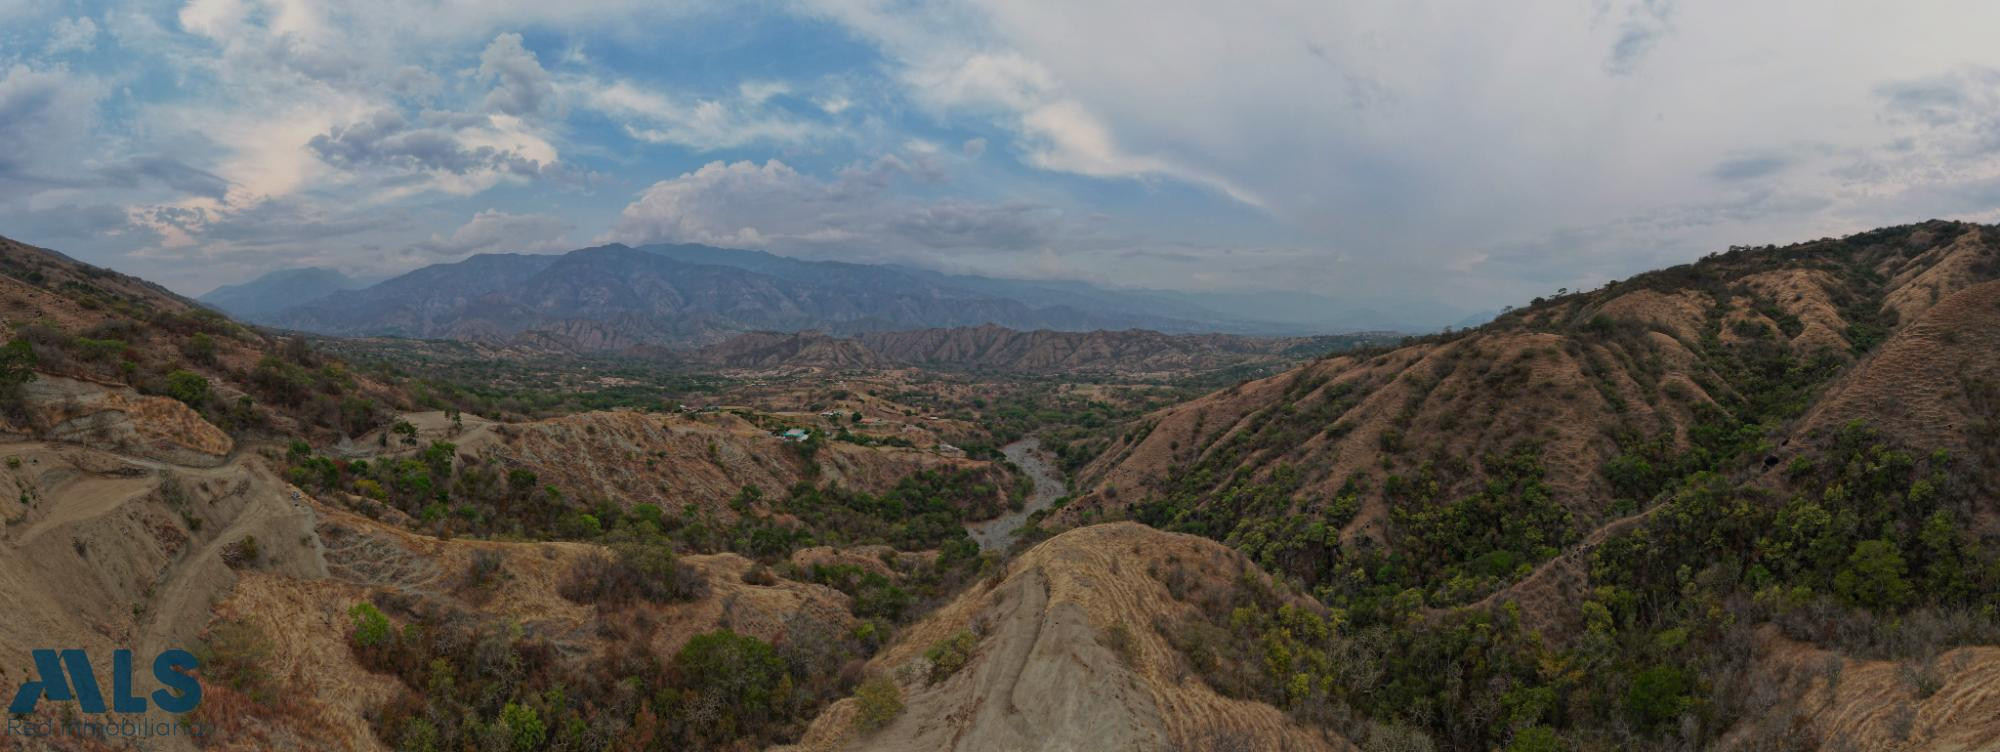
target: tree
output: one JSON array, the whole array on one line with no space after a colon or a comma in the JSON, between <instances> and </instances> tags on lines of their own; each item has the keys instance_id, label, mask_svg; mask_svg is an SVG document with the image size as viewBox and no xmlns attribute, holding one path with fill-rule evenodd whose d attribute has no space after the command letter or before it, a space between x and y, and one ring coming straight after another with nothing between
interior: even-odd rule
<instances>
[{"instance_id":1,"label":"tree","mask_svg":"<svg viewBox=\"0 0 2000 752\"><path fill-rule=\"evenodd\" d=\"M26 339L16 338L0 348L0 402L9 414L19 416L22 405L22 386L36 378L34 369L37 364L37 357L31 344Z\"/></svg>"},{"instance_id":2,"label":"tree","mask_svg":"<svg viewBox=\"0 0 2000 752\"><path fill-rule=\"evenodd\" d=\"M167 374L165 391L167 395L192 407L198 408L208 400L210 393L210 382L198 373L182 369Z\"/></svg>"},{"instance_id":3,"label":"tree","mask_svg":"<svg viewBox=\"0 0 2000 752\"><path fill-rule=\"evenodd\" d=\"M509 703L503 709L498 720L499 724L507 729L513 749L524 751L538 749L547 737L546 729L534 707Z\"/></svg>"},{"instance_id":4,"label":"tree","mask_svg":"<svg viewBox=\"0 0 2000 752\"><path fill-rule=\"evenodd\" d=\"M371 647L382 643L388 639L390 629L386 616L370 603L362 602L353 606L348 612L353 625L351 639L357 647Z\"/></svg>"},{"instance_id":5,"label":"tree","mask_svg":"<svg viewBox=\"0 0 2000 752\"><path fill-rule=\"evenodd\" d=\"M760 724L777 703L780 686L788 679L783 662L771 644L752 636L740 635L727 628L694 636L674 657L672 665L681 686L721 710L720 731L726 734L733 729L746 729Z\"/></svg>"},{"instance_id":6,"label":"tree","mask_svg":"<svg viewBox=\"0 0 2000 752\"><path fill-rule=\"evenodd\" d=\"M1563 748L1561 740L1554 730L1544 726L1529 726L1517 732L1507 747L1507 752L1560 752Z\"/></svg>"},{"instance_id":7,"label":"tree","mask_svg":"<svg viewBox=\"0 0 2000 752\"><path fill-rule=\"evenodd\" d=\"M1637 725L1648 728L1654 728L1679 716L1686 706L1692 683L1684 670L1665 664L1644 670L1637 674L1627 692L1626 708Z\"/></svg>"},{"instance_id":8,"label":"tree","mask_svg":"<svg viewBox=\"0 0 2000 752\"><path fill-rule=\"evenodd\" d=\"M206 365L215 363L218 348L214 338L205 333L196 333L185 342L182 348L183 355L193 362Z\"/></svg>"},{"instance_id":9,"label":"tree","mask_svg":"<svg viewBox=\"0 0 2000 752\"><path fill-rule=\"evenodd\" d=\"M1906 604L1912 595L1912 589L1906 578L1907 567L1899 549L1893 541L1879 539L1860 542L1847 560L1847 566L1836 575L1834 585L1837 592L1852 604L1875 610L1894 610Z\"/></svg>"}]
</instances>

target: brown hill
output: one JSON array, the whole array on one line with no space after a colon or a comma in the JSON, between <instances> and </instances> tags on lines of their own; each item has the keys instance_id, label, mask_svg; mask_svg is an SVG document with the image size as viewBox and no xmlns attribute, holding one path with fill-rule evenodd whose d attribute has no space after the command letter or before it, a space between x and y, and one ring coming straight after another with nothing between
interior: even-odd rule
<instances>
[{"instance_id":1,"label":"brown hill","mask_svg":"<svg viewBox=\"0 0 2000 752\"><path fill-rule=\"evenodd\" d=\"M1328 357L1277 377L1248 382L1141 418L1082 473L1087 492L1054 517L1053 527L1121 516L1226 541L1272 572L1314 590L1355 624L1329 651L1395 634L1392 652L1455 638L1469 622L1531 641L1520 654L1594 666L1568 679L1493 673L1508 650L1494 647L1397 669L1400 683L1428 688L1389 706L1364 693L1342 700L1372 718L1418 719L1439 744L1462 749L1498 745L1539 729L1481 721L1513 682L1546 683L1570 704L1559 739L1588 748L1707 746L1774 748L1978 749L1998 733L1978 716L1992 702L1978 685L1999 633L1984 595L2000 530L2000 466L1992 449L1999 432L2000 237L1989 227L1936 221L1790 246L1739 249L1595 289L1537 301L1474 331L1420 339L1400 348ZM1690 681L1701 698L1652 718L1679 718L1679 734L1602 726L1635 723L1639 681ZM1886 596L1856 589L1872 557L1884 559ZM1296 650L1292 635L1249 634L1246 650ZM1625 709L1586 721L1582 705L1624 695ZM1847 663L1858 686L1801 667ZM1404 715L1426 692L1451 692L1452 700ZM1433 683L1421 677L1440 669L1465 678ZM1464 690L1485 680L1494 694Z\"/></svg>"},{"instance_id":2,"label":"brown hill","mask_svg":"<svg viewBox=\"0 0 2000 752\"><path fill-rule=\"evenodd\" d=\"M507 467L529 469L579 503L607 500L626 506L645 503L674 511L691 504L728 518L735 514L726 503L748 485L776 498L803 480L874 493L882 491L912 473L928 469L970 469L995 475L997 489L1005 472L991 462L944 456L924 449L828 442L807 459L794 444L736 415L724 412L695 415L603 410L519 423L497 423L463 415L457 428L438 411L401 416L418 429L416 445L405 448L392 438L390 456L414 455L433 440L454 443L458 453ZM355 446L367 450L382 442L378 433L360 438Z\"/></svg>"},{"instance_id":3,"label":"brown hill","mask_svg":"<svg viewBox=\"0 0 2000 752\"><path fill-rule=\"evenodd\" d=\"M1281 495L1303 511L1320 510L1348 495L1359 508L1341 528L1344 541L1363 536L1389 543L1387 476L1423 476L1430 500L1463 496L1493 477L1493 461L1519 446L1534 445L1551 497L1575 518L1575 531L1590 530L1612 516L1612 503L1630 492L1616 488L1604 469L1609 461L1648 441L1685 451L1702 413L1719 408L1753 423L1783 419L1769 405L1745 403L1743 393L1794 371L1791 397L1827 383L1862 350L1896 328L1900 310L1921 311L1911 291L1961 289L1998 268L1992 229L1937 222L1884 234L1773 249L1745 249L1511 311L1486 327L1386 351L1329 357L1285 374L1250 382L1153 414L1083 472L1094 490L1065 514L1072 521L1180 490L1212 499L1248 480L1282 483ZM1806 426L1825 425L1849 403L1907 411L1913 432L1948 434L1970 424L1918 406L1925 398L1886 400L1880 390L1904 387L1903 379L1950 381L1959 375L1952 352L1991 352L1981 304L1971 297L1944 310L1959 345L1933 349L1940 323L1911 326L1909 339L1867 360L1822 402ZM1876 395L1861 396L1868 383L1882 384ZM1940 362L1893 364L1916 357Z\"/></svg>"},{"instance_id":4,"label":"brown hill","mask_svg":"<svg viewBox=\"0 0 2000 752\"><path fill-rule=\"evenodd\" d=\"M1121 523L1080 528L1043 542L1010 564L1007 570L934 612L870 661L869 671L895 678L907 708L878 731L857 727L858 702L852 698L831 705L792 750L962 750L1353 749L1347 742L1303 727L1270 705L1224 697L1190 674L1183 657L1154 626L1183 620L1197 605L1180 600L1156 574L1171 569L1198 579L1179 588L1227 587L1238 575L1255 576L1254 569L1238 555L1210 541ZM956 640L963 646L947 676L929 649Z\"/></svg>"},{"instance_id":5,"label":"brown hill","mask_svg":"<svg viewBox=\"0 0 2000 752\"><path fill-rule=\"evenodd\" d=\"M326 438L359 433L378 424L394 408L408 408L407 397L394 387L353 372L337 360L312 351L301 342L286 341L246 327L149 282L71 259L61 254L0 237L0 338L18 341L33 355L19 365L45 374L129 389L143 395L172 395L224 430ZM20 428L47 430L56 426L22 424L30 418L17 403L20 395L8 394L8 417ZM54 397L68 386L30 386L30 396ZM79 416L60 416L43 409L33 420L65 422Z\"/></svg>"},{"instance_id":6,"label":"brown hill","mask_svg":"<svg viewBox=\"0 0 2000 752\"><path fill-rule=\"evenodd\" d=\"M366 750L390 749L371 727L371 719L405 691L392 677L359 666L350 650L351 606L374 599L392 600L409 614L445 613L462 622L479 620L517 625L526 640L549 644L572 670L588 672L589 665L635 649L651 655L671 655L695 635L724 627L768 641L783 641L802 613L842 631L853 627L843 595L829 588L778 579L764 586L744 582L753 562L732 554L684 557L680 562L702 580L705 595L693 601L613 609L572 602L558 592L577 561L600 549L586 544L448 541L407 533L351 514L315 505L322 517L313 534L326 545L326 576L302 578L261 571L247 572L217 606L212 631L246 625L269 640L267 688L299 699L284 708L258 708L225 693L215 710L204 709L201 719L220 723L228 733L207 748L261 750L294 743L323 748ZM476 564L495 568L504 587L467 588L464 577Z\"/></svg>"},{"instance_id":7,"label":"brown hill","mask_svg":"<svg viewBox=\"0 0 2000 752\"><path fill-rule=\"evenodd\" d=\"M696 351L688 357L695 362L722 368L759 370L792 367L810 367L840 369L869 369L886 367L889 361L858 340L833 337L819 332L780 333L776 332L753 332L739 335Z\"/></svg>"},{"instance_id":8,"label":"brown hill","mask_svg":"<svg viewBox=\"0 0 2000 752\"><path fill-rule=\"evenodd\" d=\"M1221 334L1172 334L1136 329L1117 331L1021 331L993 325L971 327L869 332L843 338L816 332L789 334L762 332L747 334L684 355L687 362L716 367L755 369L794 367L849 368L915 367L1039 374L1113 373L1127 375L1185 374L1241 367L1282 365L1335 350L1396 341L1397 335L1379 334L1333 335L1313 337L1261 337Z\"/></svg>"}]
</instances>

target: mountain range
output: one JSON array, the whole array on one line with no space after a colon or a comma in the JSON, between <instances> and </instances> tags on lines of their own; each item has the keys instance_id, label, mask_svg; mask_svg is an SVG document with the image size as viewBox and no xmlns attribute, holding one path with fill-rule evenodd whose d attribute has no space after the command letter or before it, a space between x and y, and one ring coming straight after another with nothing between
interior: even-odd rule
<instances>
[{"instance_id":1,"label":"mountain range","mask_svg":"<svg viewBox=\"0 0 2000 752\"><path fill-rule=\"evenodd\" d=\"M1019 280L950 274L901 266L803 260L766 253L689 244L634 247L612 244L557 254L480 254L455 263L432 265L363 288L336 272L318 269L288 270L204 294L202 301L255 323L328 335L376 335L532 344L578 352L615 352L645 347L681 349L716 344L743 332L819 330L836 334L994 325L1019 330L1087 331L1140 328L1170 333L1220 332L1276 336L1392 328L1381 315L1343 310L1332 300L1288 293L1290 319L1261 318L1275 309L1253 304L1258 295L1111 289L1083 282ZM1342 315L1366 326L1335 325Z\"/></svg>"},{"instance_id":2,"label":"mountain range","mask_svg":"<svg viewBox=\"0 0 2000 752\"><path fill-rule=\"evenodd\" d=\"M276 270L244 283L220 286L198 297L198 301L243 320L252 321L266 320L300 303L321 299L333 294L363 287L366 283L331 269L315 267Z\"/></svg>"}]
</instances>

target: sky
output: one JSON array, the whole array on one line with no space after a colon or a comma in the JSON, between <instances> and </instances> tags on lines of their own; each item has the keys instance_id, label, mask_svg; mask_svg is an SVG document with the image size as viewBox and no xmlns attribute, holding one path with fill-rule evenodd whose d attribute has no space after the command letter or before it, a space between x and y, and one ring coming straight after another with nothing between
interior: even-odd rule
<instances>
[{"instance_id":1,"label":"sky","mask_svg":"<svg viewBox=\"0 0 2000 752\"><path fill-rule=\"evenodd\" d=\"M628 2L624 0L200 0L130 3L0 0L0 233L194 293L276 269L312 265L375 278L485 252L552 252L603 243L697 242L819 259L907 263L949 271L1172 289L1304 291L1369 305L1385 301L1463 311L1494 309L1560 288L1582 289L1740 244L1786 243L1939 217L1992 222L2000 208L2000 4L1981 2L1518 0L1506 3L1138 0Z\"/></svg>"}]
</instances>

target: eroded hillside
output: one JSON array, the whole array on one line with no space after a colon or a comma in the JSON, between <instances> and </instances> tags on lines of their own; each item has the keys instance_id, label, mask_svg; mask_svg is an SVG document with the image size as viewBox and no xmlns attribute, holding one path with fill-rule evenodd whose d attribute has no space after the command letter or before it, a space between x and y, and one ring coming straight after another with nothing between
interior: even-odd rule
<instances>
[{"instance_id":1,"label":"eroded hillside","mask_svg":"<svg viewBox=\"0 0 2000 752\"><path fill-rule=\"evenodd\" d=\"M905 708L886 719L860 698L834 703L790 752L830 750L1012 750L1020 749L1187 750L1231 749L1352 750L1345 740L1303 726L1271 705L1221 696L1195 674L1186 657L1155 625L1174 625L1206 605L1206 593L1233 591L1237 577L1262 577L1240 556L1210 541L1125 523L1089 527L1061 534L1032 548L1002 571L932 613L869 661L867 670L894 684Z\"/></svg>"},{"instance_id":2,"label":"eroded hillside","mask_svg":"<svg viewBox=\"0 0 2000 752\"><path fill-rule=\"evenodd\" d=\"M1322 638L1283 633L1288 653L1406 655L1385 669L1393 691L1317 682L1322 670L1299 661L1308 691L1269 697L1275 703L1331 703L1378 721L1416 725L1433 741L1455 749L1543 740L1587 747L1723 743L1759 749L1782 737L1810 749L1852 733L1865 747L1955 748L1992 730L1942 731L1977 716L1928 699L1978 662L1961 648L1947 670L1935 668L1943 651L2000 640L1991 618L1996 555L1993 372L2000 362L1993 340L2000 259L1992 227L1935 222L1792 246L1744 249L1529 305L1477 330L1421 339L1392 350L1332 357L1270 379L1249 382L1140 419L1083 473L1092 491L1064 510L1057 524L1125 516L1226 541L1342 612L1347 625ZM1762 622L1841 661L1884 661L1907 680L1870 689L1910 720L1887 724L1857 703L1808 710L1805 683L1768 688L1792 651L1751 633ZM1466 657L1459 641L1481 632L1509 635L1483 656ZM1565 704L1491 717L1532 692ZM1276 626L1249 630L1251 646L1277 637ZM1283 686L1287 671L1267 666L1262 682Z\"/></svg>"}]
</instances>

